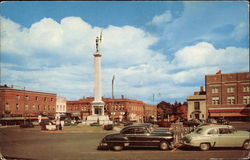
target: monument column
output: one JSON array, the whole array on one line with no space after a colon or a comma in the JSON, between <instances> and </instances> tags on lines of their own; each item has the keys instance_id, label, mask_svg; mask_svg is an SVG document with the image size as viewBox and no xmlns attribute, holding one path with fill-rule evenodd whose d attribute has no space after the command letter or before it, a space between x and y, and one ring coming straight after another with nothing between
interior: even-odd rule
<instances>
[{"instance_id":1,"label":"monument column","mask_svg":"<svg viewBox=\"0 0 250 160\"><path fill-rule=\"evenodd\" d=\"M102 38L102 34L100 34L100 39L98 36L96 39L96 51L94 55L93 54L94 58L94 99L91 103L91 107L92 113L91 115L87 116L86 124L96 123L96 122L100 124L112 124L112 121L110 121L108 115L105 115L104 112L104 104L105 104L102 100L102 93L101 74L101 56L102 56L99 49Z\"/></svg>"},{"instance_id":2,"label":"monument column","mask_svg":"<svg viewBox=\"0 0 250 160\"><path fill-rule=\"evenodd\" d=\"M101 56L102 56L100 52L100 46L102 35L100 35L100 39L98 36L96 39L96 53L94 55L94 101L92 103L92 107L93 115L104 115L104 102L102 100L102 92L101 75Z\"/></svg>"}]
</instances>

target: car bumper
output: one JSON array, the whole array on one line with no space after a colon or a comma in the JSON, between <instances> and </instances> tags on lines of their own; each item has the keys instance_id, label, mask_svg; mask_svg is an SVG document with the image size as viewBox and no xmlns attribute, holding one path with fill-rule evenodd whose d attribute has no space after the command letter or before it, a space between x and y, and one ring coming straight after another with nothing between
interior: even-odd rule
<instances>
[{"instance_id":1,"label":"car bumper","mask_svg":"<svg viewBox=\"0 0 250 160\"><path fill-rule=\"evenodd\" d=\"M100 150L104 149L108 149L109 147L107 143L101 142L98 147L97 149Z\"/></svg>"}]
</instances>

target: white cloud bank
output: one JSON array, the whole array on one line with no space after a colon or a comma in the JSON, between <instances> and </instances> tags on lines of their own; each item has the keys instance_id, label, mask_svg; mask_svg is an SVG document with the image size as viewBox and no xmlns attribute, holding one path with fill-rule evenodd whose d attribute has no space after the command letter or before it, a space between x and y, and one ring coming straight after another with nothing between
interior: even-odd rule
<instances>
[{"instance_id":1,"label":"white cloud bank","mask_svg":"<svg viewBox=\"0 0 250 160\"><path fill-rule=\"evenodd\" d=\"M155 51L149 48L160 39L143 30L132 26L124 26L122 27L110 26L103 29L103 41L101 45L102 59L102 68L103 94L106 98L111 96L111 78L116 74L115 87L116 97L122 94L129 98L142 100L148 103L152 103L152 94L162 95L155 98L156 102L160 100L184 99L198 89L198 86L204 85L204 78L205 74L212 74L221 69L225 73L234 72L248 71L249 61L248 53L250 49L232 47L222 48L215 48L213 44L206 42L201 42L191 46L185 46L174 54L174 60L169 60L166 54ZM74 100L81 98L83 96L93 96L93 54L95 51L95 37L99 35L101 28L92 26L80 18L76 17L67 17L63 19L59 23L50 18L45 18L35 23L28 28L24 28L11 20L1 17L1 52L3 57L1 79L3 84L15 84L20 86L24 86L28 89L56 93L69 99Z\"/></svg>"}]
</instances>

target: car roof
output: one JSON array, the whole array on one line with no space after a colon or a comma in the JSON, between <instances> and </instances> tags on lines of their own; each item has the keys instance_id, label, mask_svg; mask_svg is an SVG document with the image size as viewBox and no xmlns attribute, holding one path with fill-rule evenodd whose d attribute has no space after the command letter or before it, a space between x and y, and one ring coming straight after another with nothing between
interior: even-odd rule
<instances>
[{"instance_id":1,"label":"car roof","mask_svg":"<svg viewBox=\"0 0 250 160\"><path fill-rule=\"evenodd\" d=\"M206 129L215 128L234 128L230 125L208 125L206 126L202 126L200 127Z\"/></svg>"}]
</instances>

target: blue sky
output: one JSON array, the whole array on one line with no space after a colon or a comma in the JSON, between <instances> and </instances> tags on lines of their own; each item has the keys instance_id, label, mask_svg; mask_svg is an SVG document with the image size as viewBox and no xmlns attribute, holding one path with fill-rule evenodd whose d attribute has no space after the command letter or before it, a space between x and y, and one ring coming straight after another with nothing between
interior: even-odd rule
<instances>
[{"instance_id":1,"label":"blue sky","mask_svg":"<svg viewBox=\"0 0 250 160\"><path fill-rule=\"evenodd\" d=\"M111 97L111 80L115 74L115 95L118 99L122 95L128 98L142 100L147 103L155 104L163 100L171 102L184 100L206 82L203 77L207 74L213 74L220 70L224 73L239 72L249 72L249 30L248 3L243 1L233 2L225 1L221 2L217 1L206 2L198 1L189 2L181 1L176 2L170 1L138 2L134 1L92 2L19 2L9 2L1 3L1 84L24 86L28 89L33 90L56 93L70 100L76 100L84 97L93 96L93 54L95 50L95 38L103 29L103 41L101 45L102 59L102 73L103 93L104 97Z\"/></svg>"}]
</instances>

